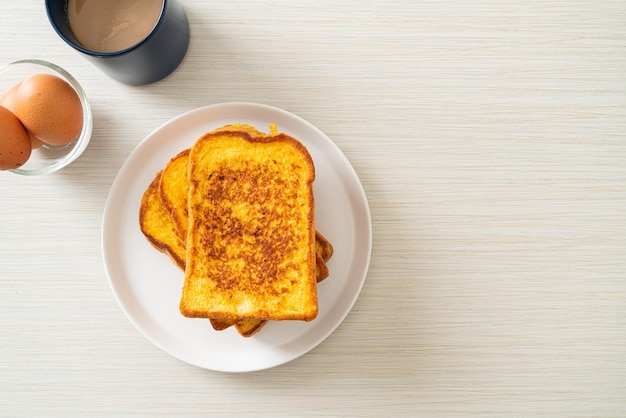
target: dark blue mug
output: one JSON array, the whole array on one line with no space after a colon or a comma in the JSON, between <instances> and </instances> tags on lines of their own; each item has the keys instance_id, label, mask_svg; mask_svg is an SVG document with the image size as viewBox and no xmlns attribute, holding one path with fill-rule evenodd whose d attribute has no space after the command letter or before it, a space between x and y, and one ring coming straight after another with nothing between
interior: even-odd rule
<instances>
[{"instance_id":1,"label":"dark blue mug","mask_svg":"<svg viewBox=\"0 0 626 418\"><path fill-rule=\"evenodd\" d=\"M189 23L181 4L176 0L162 0L162 8L161 13L154 27L141 41L123 50L112 52L98 52L85 48L76 37L69 23L68 10L68 0L46 0L46 8L49 20L54 29L62 39L110 77L120 82L131 85L144 85L159 81L174 71L182 61L188 48L190 33Z\"/></svg>"}]
</instances>

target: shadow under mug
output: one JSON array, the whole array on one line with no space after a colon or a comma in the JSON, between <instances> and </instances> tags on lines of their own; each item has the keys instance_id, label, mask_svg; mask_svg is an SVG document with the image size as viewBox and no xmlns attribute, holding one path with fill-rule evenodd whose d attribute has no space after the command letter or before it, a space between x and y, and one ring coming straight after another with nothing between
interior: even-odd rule
<instances>
[{"instance_id":1,"label":"shadow under mug","mask_svg":"<svg viewBox=\"0 0 626 418\"><path fill-rule=\"evenodd\" d=\"M46 0L46 8L49 20L54 29L62 39L111 78L128 85L144 85L159 81L174 71L182 61L188 48L190 33L188 19L180 3L176 0L162 0L162 8L160 16L156 24L143 40L126 49L114 52L101 52L93 51L83 47L74 34L69 24L67 0Z\"/></svg>"}]
</instances>

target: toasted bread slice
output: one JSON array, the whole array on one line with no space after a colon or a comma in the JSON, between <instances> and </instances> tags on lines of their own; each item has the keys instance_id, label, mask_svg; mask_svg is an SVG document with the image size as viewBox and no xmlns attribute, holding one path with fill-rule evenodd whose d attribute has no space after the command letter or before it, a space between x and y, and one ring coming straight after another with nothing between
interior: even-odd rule
<instances>
[{"instance_id":1,"label":"toasted bread slice","mask_svg":"<svg viewBox=\"0 0 626 418\"><path fill-rule=\"evenodd\" d=\"M182 237L186 237L187 211L187 198L188 190L187 171L189 148L178 154L170 160L161 174L159 186L163 203L167 208L155 208L151 210L160 209L163 215L161 220L164 225L174 221ZM323 235L316 231L315 241L316 253L316 279L318 283L329 275L329 270L325 262L329 260L333 252L333 247ZM240 321L236 319L211 319L211 324L215 330L224 330L240 322L236 328L241 335L248 337L260 330L265 321L256 319ZM232 131L242 131L255 136L267 136L249 125L227 125L213 132ZM179 245L175 245L175 240L164 239L163 244L177 249L176 253L178 261L185 256L184 248L181 250ZM271 132L277 133L276 128L274 124L270 128ZM177 264L184 270L184 262L177 261ZM159 200L153 200L155 206L159 204ZM167 214L163 211L170 211L171 219ZM146 236L150 240L155 237Z\"/></svg>"},{"instance_id":2,"label":"toasted bread slice","mask_svg":"<svg viewBox=\"0 0 626 418\"><path fill-rule=\"evenodd\" d=\"M163 179L159 172L144 194L141 204L140 228L146 237L158 250L168 254L174 263L184 271L185 267L185 244L180 235L172 214L162 201L157 185L162 184ZM216 331L224 330L234 325L239 333L246 338L256 334L268 321L256 319L243 320L235 319L212 319L211 324ZM326 263L332 254L332 245L321 234L316 231L316 279L318 283L325 279L330 274Z\"/></svg>"},{"instance_id":3,"label":"toasted bread slice","mask_svg":"<svg viewBox=\"0 0 626 418\"><path fill-rule=\"evenodd\" d=\"M187 173L188 157L190 149L186 149L171 158L162 171L159 183L159 191L164 205L169 212L175 225L179 232L179 237L186 237L188 220L187 213L187 196L189 183L187 179Z\"/></svg>"},{"instance_id":4,"label":"toasted bread slice","mask_svg":"<svg viewBox=\"0 0 626 418\"><path fill-rule=\"evenodd\" d=\"M165 205L160 195L158 186L164 180L160 171L145 192L141 202L140 213L140 228L150 243L160 251L168 254L174 263L184 271L185 267L185 244L180 235L172 214ZM218 320L214 319L210 321L214 329L223 330L234 325L242 336L249 337L259 331L265 323L265 320L252 319L248 320L228 319ZM328 252L320 252L322 248L329 248L332 255L332 246L322 235L316 232L316 279L318 283L325 279L330 274L325 262L329 259Z\"/></svg>"},{"instance_id":5,"label":"toasted bread slice","mask_svg":"<svg viewBox=\"0 0 626 418\"><path fill-rule=\"evenodd\" d=\"M174 222L179 231L183 231L179 235L184 237L186 233L187 215L187 210L186 206L188 185L186 179L189 150L187 149L173 157L162 172L159 185L162 203L157 198L149 201L154 204L144 210L161 213L161 223L166 226ZM323 235L316 231L315 237L316 259L316 279L318 283L325 279L330 274L326 263L333 255L333 247ZM232 319L211 319L212 327L217 330L222 330L234 325L239 333L246 338L256 334L265 324L267 320L251 319L246 320ZM161 246L174 247L176 256L171 258L184 271L184 262L179 261L184 257L185 250L175 243L179 240L163 237L163 228L155 232L153 236L147 235L148 240L153 243L160 234L161 238ZM223 126L213 132L234 131L246 132L252 136L268 136L248 125L239 124ZM277 134L276 127L273 123L270 127L271 134Z\"/></svg>"},{"instance_id":6,"label":"toasted bread slice","mask_svg":"<svg viewBox=\"0 0 626 418\"><path fill-rule=\"evenodd\" d=\"M190 187L188 197L189 225L186 244L187 253L184 285L180 305L181 314L190 317L283 320L313 320L318 312L315 272L315 254L314 205L312 185L315 176L313 162L305 147L298 141L284 134L267 137L253 138L242 132L207 133L195 143L189 155L188 176Z\"/></svg>"},{"instance_id":7,"label":"toasted bread slice","mask_svg":"<svg viewBox=\"0 0 626 418\"><path fill-rule=\"evenodd\" d=\"M250 320L246 320L240 321L235 324L235 327L238 333L242 336L248 338L254 335L262 329L268 321L266 320L258 320L252 319Z\"/></svg>"},{"instance_id":8,"label":"toasted bread slice","mask_svg":"<svg viewBox=\"0 0 626 418\"><path fill-rule=\"evenodd\" d=\"M177 227L172 221L169 210L163 205L159 190L159 186L161 175L159 171L144 193L140 204L139 221L140 229L150 243L158 250L167 254L177 266L184 270L185 266L186 251L185 242L182 238Z\"/></svg>"},{"instance_id":9,"label":"toasted bread slice","mask_svg":"<svg viewBox=\"0 0 626 418\"><path fill-rule=\"evenodd\" d=\"M187 177L188 158L190 149L185 149L170 159L170 160L162 171L159 184L159 188L164 204L170 212L179 231L181 237L186 237L188 224L187 207L187 200L189 183ZM231 124L219 128L211 132L222 132L227 131L244 132L253 137L262 137L267 135L253 127L246 124ZM275 126L271 125L270 130L275 131Z\"/></svg>"},{"instance_id":10,"label":"toasted bread slice","mask_svg":"<svg viewBox=\"0 0 626 418\"><path fill-rule=\"evenodd\" d=\"M329 240L318 231L316 229L316 239L315 243L316 247L316 251L322 258L324 262L328 262L334 253L334 249Z\"/></svg>"}]
</instances>

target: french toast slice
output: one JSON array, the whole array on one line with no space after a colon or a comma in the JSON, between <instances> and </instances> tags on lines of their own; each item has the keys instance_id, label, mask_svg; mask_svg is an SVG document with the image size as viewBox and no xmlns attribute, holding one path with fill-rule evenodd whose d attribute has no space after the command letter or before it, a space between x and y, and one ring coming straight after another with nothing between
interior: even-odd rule
<instances>
[{"instance_id":1,"label":"french toast slice","mask_svg":"<svg viewBox=\"0 0 626 418\"><path fill-rule=\"evenodd\" d=\"M188 158L190 149L185 149L169 160L162 172L159 187L160 192L165 205L171 213L175 223L180 232L180 237L186 237L188 224L187 208L188 182L187 176ZM260 137L268 135L247 124L229 124L216 129L211 132L222 132L226 131L245 132L254 137ZM273 123L270 127L270 132L276 133L276 128Z\"/></svg>"},{"instance_id":2,"label":"french toast slice","mask_svg":"<svg viewBox=\"0 0 626 418\"><path fill-rule=\"evenodd\" d=\"M162 203L157 198L149 201L155 205L141 210L156 212L161 215L161 222L165 225L171 225L175 222L182 237L186 235L187 213L186 208L188 183L186 178L189 150L187 149L172 158L163 171L158 182ZM222 330L234 325L240 335L250 337L260 330L267 321L256 319L211 319L212 327L217 330ZM323 235L316 231L315 236L316 262L316 279L318 283L326 278L330 274L326 263L333 255L333 247ZM184 271L184 263L179 260L184 257L185 250L179 245L173 245L176 241L163 236L163 229L152 235L147 235L148 240L152 242L160 235L165 245L178 249L177 258L169 257ZM213 132L234 131L245 132L253 136L268 136L249 125L237 124L218 128ZM278 132L275 124L270 124L270 135L274 135ZM146 195L155 188L151 187L146 191ZM149 233L146 228L142 228L142 232ZM145 206L143 200L141 206Z\"/></svg>"},{"instance_id":3,"label":"french toast slice","mask_svg":"<svg viewBox=\"0 0 626 418\"><path fill-rule=\"evenodd\" d=\"M163 177L164 171L158 173L147 188L141 201L140 214L140 228L149 242L160 251L168 254L172 260L181 270L185 271L185 242L181 237L172 213L165 205L159 191L159 185L168 180ZM332 244L317 230L315 236L316 260L316 279L318 283L328 277L329 271L326 261L332 256L333 250ZM267 321L255 319L242 320L236 319L211 319L211 323L214 329L220 331L234 325L239 333L245 337L250 337L260 330ZM182 154L186 160L189 153L180 153L177 158ZM177 183L186 190L187 186Z\"/></svg>"},{"instance_id":4,"label":"french toast slice","mask_svg":"<svg viewBox=\"0 0 626 418\"><path fill-rule=\"evenodd\" d=\"M243 320L236 323L235 327L238 333L242 336L248 338L254 335L262 329L269 321L265 320L257 320L251 319L253 320Z\"/></svg>"},{"instance_id":5,"label":"french toast slice","mask_svg":"<svg viewBox=\"0 0 626 418\"><path fill-rule=\"evenodd\" d=\"M159 190L159 185L162 172L158 172L147 188L143 195L140 203L139 220L140 230L151 244L159 251L168 255L177 266L184 270L185 266L186 252L185 242L180 234L176 225L172 220L169 209L163 204Z\"/></svg>"},{"instance_id":6,"label":"french toast slice","mask_svg":"<svg viewBox=\"0 0 626 418\"><path fill-rule=\"evenodd\" d=\"M161 173L159 184L159 191L163 204L170 213L172 220L179 232L179 237L186 237L187 233L188 220L187 213L187 204L188 184L187 176L188 156L191 149L185 149L170 159L164 168Z\"/></svg>"},{"instance_id":7,"label":"french toast slice","mask_svg":"<svg viewBox=\"0 0 626 418\"><path fill-rule=\"evenodd\" d=\"M253 138L245 132L210 132L196 141L189 154L188 177L190 184L188 199L188 229L186 243L186 267L180 309L184 316L220 319L311 320L317 316L318 309L315 270L315 244L313 182L315 174L312 160L305 147L298 141L284 134Z\"/></svg>"},{"instance_id":8,"label":"french toast slice","mask_svg":"<svg viewBox=\"0 0 626 418\"><path fill-rule=\"evenodd\" d=\"M187 202L189 183L187 179L189 148L179 153L170 160L162 171L159 186L163 203L171 215L171 221L175 223L181 237L186 237L187 224L188 220L187 211ZM316 278L318 282L329 275L328 268L325 263L330 257L327 252L329 247L332 255L332 247L328 241L320 235L319 239L316 231L316 252L319 248L320 254L316 254ZM218 129L212 132L220 132L231 130L246 132L252 135L261 136L266 136L254 128L247 125L229 125ZM223 330L237 324L237 319L214 319L210 319L214 330ZM257 331L261 328L255 324L262 320L246 320L241 327L236 327L244 337L251 330Z\"/></svg>"},{"instance_id":9,"label":"french toast slice","mask_svg":"<svg viewBox=\"0 0 626 418\"><path fill-rule=\"evenodd\" d=\"M315 234L315 239L316 253L320 255L323 261L325 262L329 261L333 254L334 250L332 245L329 240L318 231L316 229Z\"/></svg>"}]
</instances>

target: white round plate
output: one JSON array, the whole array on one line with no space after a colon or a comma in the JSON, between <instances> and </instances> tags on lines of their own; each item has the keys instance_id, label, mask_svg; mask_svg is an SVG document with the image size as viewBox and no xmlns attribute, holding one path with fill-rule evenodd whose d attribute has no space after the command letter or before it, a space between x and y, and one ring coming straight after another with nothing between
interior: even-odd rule
<instances>
[{"instance_id":1,"label":"white round plate","mask_svg":"<svg viewBox=\"0 0 626 418\"><path fill-rule=\"evenodd\" d=\"M370 261L372 236L370 212L362 185L349 161L335 144L318 129L298 116L274 107L251 103L226 103L207 106L182 114L163 125L142 141L124 163L112 185L104 210L102 230L102 249L105 268L112 291L123 311L142 334L165 352L187 363L210 370L233 372L256 371L284 364L310 351L330 335L349 313L362 288ZM276 123L278 130L298 138L309 150L316 168L316 179L314 183L316 228L334 245L334 255L328 263L330 276L318 285L319 315L314 321L270 321L259 333L249 338L241 337L233 327L223 331L215 331L206 319L183 318L178 309L184 275L168 258L150 245L139 229L138 216L141 197L155 175L177 153L189 147L204 133L222 126L235 123L246 123L268 133L270 123Z\"/></svg>"}]
</instances>

